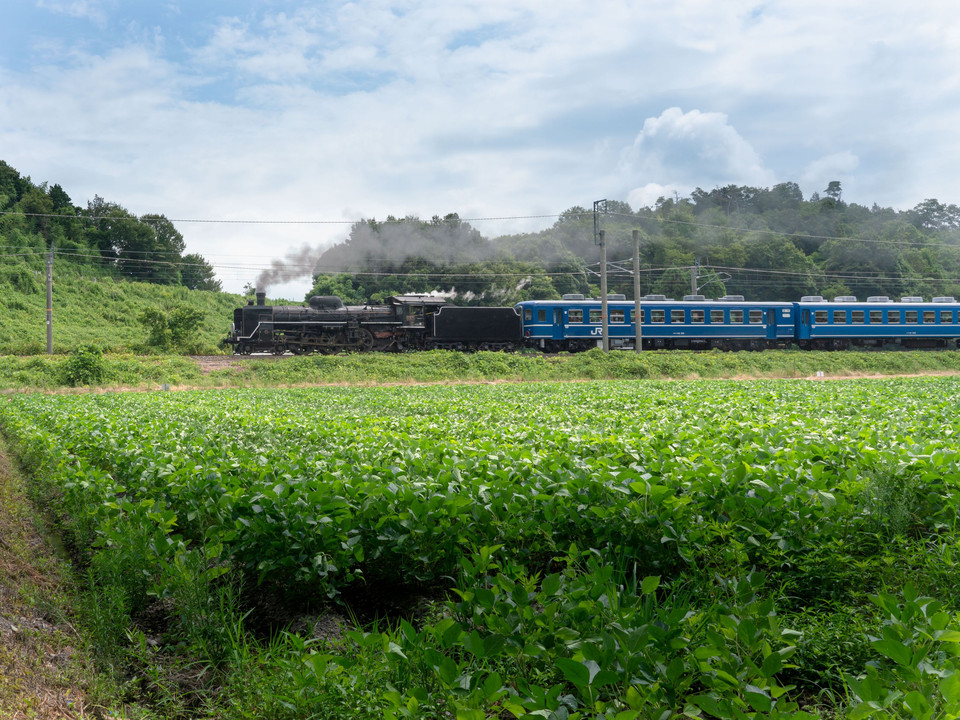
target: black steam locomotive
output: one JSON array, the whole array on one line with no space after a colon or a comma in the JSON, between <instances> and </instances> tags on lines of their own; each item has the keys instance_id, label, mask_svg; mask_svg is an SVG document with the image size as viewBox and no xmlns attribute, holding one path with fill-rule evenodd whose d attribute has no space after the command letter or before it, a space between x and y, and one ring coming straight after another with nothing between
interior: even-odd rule
<instances>
[{"instance_id":1,"label":"black steam locomotive","mask_svg":"<svg viewBox=\"0 0 960 720\"><path fill-rule=\"evenodd\" d=\"M257 293L256 302L235 310L232 331L224 342L234 345L234 354L249 354L257 352L305 354L312 353L328 354L343 351L400 351L412 349L495 350L519 347L522 337L521 316L513 307L458 307L434 296L408 295L388 297L384 303L346 307L338 296L313 296L307 306L266 306L264 293Z\"/></svg>"}]
</instances>

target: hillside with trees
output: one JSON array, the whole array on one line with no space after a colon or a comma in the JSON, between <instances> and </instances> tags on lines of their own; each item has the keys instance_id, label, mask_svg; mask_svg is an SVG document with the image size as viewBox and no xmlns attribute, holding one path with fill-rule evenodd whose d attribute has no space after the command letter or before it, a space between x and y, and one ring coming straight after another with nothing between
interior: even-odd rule
<instances>
[{"instance_id":1,"label":"hillside with trees","mask_svg":"<svg viewBox=\"0 0 960 720\"><path fill-rule=\"evenodd\" d=\"M737 293L754 300L793 300L805 295L960 296L960 208L929 199L907 211L843 202L841 184L837 181L805 200L797 183L782 183L770 188L731 186L706 191L698 188L687 198L661 198L653 207L634 210L625 202L609 201L598 222L607 239L610 291L632 295L632 232L640 232L641 292L678 297L691 292L691 272L698 267L697 289L708 298ZM455 214L426 221L413 217L356 223L346 241L322 255L312 294L337 294L356 302L402 292L450 292L463 304L508 304L525 299L549 299L571 292L598 295L600 250L594 240L594 213L576 206L565 211L550 228L539 232L486 239Z\"/></svg>"},{"instance_id":2,"label":"hillside with trees","mask_svg":"<svg viewBox=\"0 0 960 720\"><path fill-rule=\"evenodd\" d=\"M198 254L184 254L185 246L183 238L172 222L161 214L147 214L137 217L118 204L97 196L84 207L76 205L59 184L35 183L4 162L0 161L0 219L0 245L3 249L4 265L18 264L30 269L42 266L42 257L52 244L58 256L80 266L87 266L109 276L163 285L181 285L190 289L221 290L212 267Z\"/></svg>"},{"instance_id":3,"label":"hillside with trees","mask_svg":"<svg viewBox=\"0 0 960 720\"><path fill-rule=\"evenodd\" d=\"M118 204L97 196L84 207L76 206L60 184L36 183L0 160L0 285L3 289L4 314L0 318L0 353L31 354L46 350L45 262L50 248L54 248L54 351L66 352L88 343L105 349L147 352L214 352L229 326L231 309L243 300L237 296L224 294L210 264L201 255L185 253L184 239L171 221L161 214L147 214L137 217Z\"/></svg>"},{"instance_id":4,"label":"hillside with trees","mask_svg":"<svg viewBox=\"0 0 960 720\"><path fill-rule=\"evenodd\" d=\"M604 231L608 248L610 292L632 296L632 233L640 233L641 292L680 297L691 292L693 273L698 292L710 298L739 293L752 300L793 300L808 295L960 297L960 207L929 198L908 211L844 202L841 182L833 181L822 192L805 199L797 183L785 182L770 188L735 186L693 191L689 197L660 198L652 207L633 209L625 202L610 200L596 219L591 208L570 207L543 231L488 238L456 213L424 220L414 216L355 222L345 240L317 255L311 295L339 295L347 303L375 302L393 294L443 292L462 305L509 305L522 300L558 298L567 292L598 296L600 250L594 239L595 224ZM5 314L0 319L0 353L32 353L44 350L44 266L49 248L55 248L55 350L67 351L82 343L95 343L104 348L141 351L212 351L226 332L232 308L246 300L222 293L212 266L197 254L185 253L184 239L172 221L159 212L135 216L118 203L96 196L81 207L58 184L36 183L0 160L0 284L4 289ZM195 332L183 335L188 320L195 325Z\"/></svg>"}]
</instances>

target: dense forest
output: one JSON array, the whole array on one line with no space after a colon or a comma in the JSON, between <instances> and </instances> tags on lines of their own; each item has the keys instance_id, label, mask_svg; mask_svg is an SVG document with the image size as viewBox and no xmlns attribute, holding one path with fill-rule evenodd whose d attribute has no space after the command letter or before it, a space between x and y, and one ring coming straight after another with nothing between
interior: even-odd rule
<instances>
[{"instance_id":1,"label":"dense forest","mask_svg":"<svg viewBox=\"0 0 960 720\"><path fill-rule=\"evenodd\" d=\"M0 244L3 259L0 280L15 284L31 283L31 272L43 267L45 255L52 243L59 260L66 260L79 267L93 267L99 275L166 285L183 286L192 289L221 290L213 269L199 254L184 254L184 239L173 223L162 214L147 214L137 217L118 204L97 196L84 207L76 206L60 184L37 183L0 160Z\"/></svg>"},{"instance_id":2,"label":"dense forest","mask_svg":"<svg viewBox=\"0 0 960 720\"><path fill-rule=\"evenodd\" d=\"M843 202L841 183L835 181L806 200L796 182L781 183L769 189L733 185L708 191L698 188L687 198L661 198L653 207L634 210L625 202L608 201L595 222L605 233L609 264L609 291L632 295L632 232L640 232L641 292L680 297L691 292L694 272L697 291L710 298L739 293L750 299L795 300L804 295L920 296L960 295L960 208L930 199L907 211ZM424 221L414 217L355 223L347 240L322 254L311 294L337 294L354 303L402 292L450 291L463 304L507 304L526 299L548 299L572 292L598 296L600 250L595 241L594 210L576 206L564 212L549 230L487 239L455 214Z\"/></svg>"}]
</instances>

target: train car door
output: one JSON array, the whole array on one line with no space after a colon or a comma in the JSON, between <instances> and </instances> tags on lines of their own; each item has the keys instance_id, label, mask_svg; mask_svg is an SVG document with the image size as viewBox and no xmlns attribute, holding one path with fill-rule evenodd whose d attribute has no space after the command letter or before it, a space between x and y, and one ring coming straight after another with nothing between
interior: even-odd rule
<instances>
[{"instance_id":1,"label":"train car door","mask_svg":"<svg viewBox=\"0 0 960 720\"><path fill-rule=\"evenodd\" d=\"M769 308L766 312L767 339L777 339L777 310L774 308Z\"/></svg>"}]
</instances>

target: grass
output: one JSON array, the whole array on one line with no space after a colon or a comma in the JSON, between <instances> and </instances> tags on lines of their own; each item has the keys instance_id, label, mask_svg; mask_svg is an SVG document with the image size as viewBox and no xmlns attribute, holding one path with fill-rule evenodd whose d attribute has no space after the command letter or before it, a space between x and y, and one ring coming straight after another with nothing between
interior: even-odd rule
<instances>
[{"instance_id":1,"label":"grass","mask_svg":"<svg viewBox=\"0 0 960 720\"><path fill-rule=\"evenodd\" d=\"M4 444L0 445L0 605L0 718L55 720L100 717L95 713L109 705L120 706L123 688L96 667L91 654L86 623L80 610L84 603L81 588L63 554L57 551L58 539L45 531L39 514L27 497L27 483L9 459Z\"/></svg>"},{"instance_id":2,"label":"grass","mask_svg":"<svg viewBox=\"0 0 960 720\"><path fill-rule=\"evenodd\" d=\"M759 353L693 353L685 351L629 352L604 353L595 349L583 354L546 356L535 353L463 353L436 351L401 354L344 354L332 356L225 358L212 370L191 358L177 355L136 355L129 353L108 353L102 356L99 379L85 386L106 389L158 389L165 384L174 387L276 387L296 385L521 381L570 381L596 379L796 378L815 377L820 370L826 378L960 373L960 353L946 351L876 352L836 352L770 351ZM71 355L0 356L0 391L54 390L73 386L70 370Z\"/></svg>"},{"instance_id":3,"label":"grass","mask_svg":"<svg viewBox=\"0 0 960 720\"><path fill-rule=\"evenodd\" d=\"M109 352L144 351L148 332L137 319L148 307L167 311L182 304L200 310L204 316L198 336L198 349L205 353L223 352L219 346L232 321L232 310L246 302L235 294L188 290L180 286L166 286L144 283L119 281L94 268L67 263L55 264L53 299L53 347L55 353L67 353L84 344L94 344ZM45 278L37 268L16 267L17 282L11 282L2 272L11 273L11 266L0 266L0 286L3 290L5 311L0 319L0 354L31 355L46 352L46 307Z\"/></svg>"}]
</instances>

